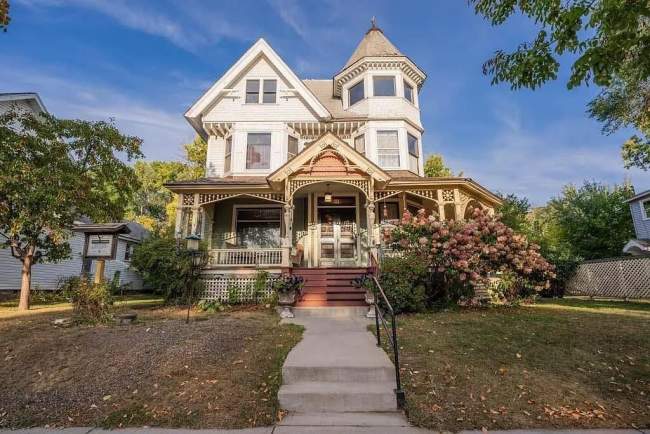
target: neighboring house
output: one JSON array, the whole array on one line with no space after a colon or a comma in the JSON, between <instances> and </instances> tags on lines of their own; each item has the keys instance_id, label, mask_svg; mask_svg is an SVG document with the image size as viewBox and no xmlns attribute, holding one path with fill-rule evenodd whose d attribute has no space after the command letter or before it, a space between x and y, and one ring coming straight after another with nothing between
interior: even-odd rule
<instances>
[{"instance_id":1,"label":"neighboring house","mask_svg":"<svg viewBox=\"0 0 650 434\"><path fill-rule=\"evenodd\" d=\"M632 255L650 255L650 190L645 191L636 195L626 201L630 207L636 235L636 239L630 240L623 249L623 252Z\"/></svg>"},{"instance_id":2,"label":"neighboring house","mask_svg":"<svg viewBox=\"0 0 650 434\"><path fill-rule=\"evenodd\" d=\"M344 66L331 80L300 79L264 39L259 39L186 113L185 118L208 143L205 178L165 184L179 197L176 233L178 238L193 234L201 236L210 250L210 258L204 274L209 291L217 291L219 299L228 285L251 281L251 274L257 267L270 271L356 267L357 272L371 265L372 257L381 241L380 225L398 220L405 209L417 212L421 207L443 219L464 219L476 206L491 211L501 202L498 197L471 179L459 177L429 178L423 176L423 129L420 117L420 91L426 79L426 73L391 43L379 28L372 26Z\"/></svg>"},{"instance_id":3,"label":"neighboring house","mask_svg":"<svg viewBox=\"0 0 650 434\"><path fill-rule=\"evenodd\" d=\"M94 261L83 262L83 256L85 237L83 231L90 227L99 226L92 224L88 220L76 222L69 240L71 251L70 259L55 263L39 263L32 266L32 288L49 290L56 289L61 281L72 276L78 276L84 271L94 274ZM105 277L109 280L113 280L117 274L120 286L127 286L133 289L142 289L142 280L135 272L129 269L130 256L135 245L139 244L148 233L139 223L127 222L130 233L119 235L115 260L106 261L105 270ZM0 290L19 290L21 286L21 272L22 264L19 259L12 257L10 248L0 248ZM0 93L0 114L14 108L31 111L36 114L48 112L37 93ZM0 237L0 242L5 241Z\"/></svg>"}]
</instances>

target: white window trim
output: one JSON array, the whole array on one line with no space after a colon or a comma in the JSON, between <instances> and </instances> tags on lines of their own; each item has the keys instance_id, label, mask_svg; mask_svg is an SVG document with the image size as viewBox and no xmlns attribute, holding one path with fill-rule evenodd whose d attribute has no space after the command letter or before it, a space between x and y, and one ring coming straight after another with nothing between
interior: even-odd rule
<instances>
[{"instance_id":1,"label":"white window trim","mask_svg":"<svg viewBox=\"0 0 650 434\"><path fill-rule=\"evenodd\" d=\"M362 102L368 98L367 93L367 91L365 83L365 77L362 77L361 79L353 83L346 88L347 102L348 108L358 104ZM363 98L353 104L351 104L350 95L350 91L353 86L354 88L357 84L361 83L363 90Z\"/></svg>"},{"instance_id":2,"label":"white window trim","mask_svg":"<svg viewBox=\"0 0 650 434\"><path fill-rule=\"evenodd\" d=\"M265 131L250 130L252 131L245 131L244 136L245 137L244 158L243 167L245 172L250 173L266 173L272 169L273 147L273 131L263 130ZM249 134L269 134L271 139L269 145L270 150L269 153L269 168L248 168L247 160L248 152L248 138Z\"/></svg>"},{"instance_id":3,"label":"white window trim","mask_svg":"<svg viewBox=\"0 0 650 434\"><path fill-rule=\"evenodd\" d=\"M646 202L650 202L650 198L644 200L641 200L639 203L641 210L643 220L650 220L650 216L647 215L644 205Z\"/></svg>"},{"instance_id":4,"label":"white window trim","mask_svg":"<svg viewBox=\"0 0 650 434\"><path fill-rule=\"evenodd\" d=\"M280 80L276 77L248 77L243 80L243 95L244 93L243 104L246 105L262 105L269 106L278 105L280 97L279 84ZM271 103L267 103L263 102L264 90L264 81L276 81L276 95L275 102ZM255 80L259 81L258 94L258 102L246 102L247 90L247 81L253 81Z\"/></svg>"},{"instance_id":5,"label":"white window trim","mask_svg":"<svg viewBox=\"0 0 650 434\"><path fill-rule=\"evenodd\" d=\"M282 205L278 204L252 204L248 205L244 204L234 204L233 207L233 212L231 222L231 232L236 239L237 235L237 219L238 209L247 208L276 208L280 209L280 233L282 237L282 235L284 219L283 214ZM276 220L255 220L258 221L270 222Z\"/></svg>"},{"instance_id":6,"label":"white window trim","mask_svg":"<svg viewBox=\"0 0 650 434\"><path fill-rule=\"evenodd\" d=\"M397 169L401 169L402 165L402 153L400 141L400 135L399 128L391 129L388 128L384 129L377 129L375 133L375 143L377 159L377 164L383 169L393 170ZM398 158L398 166L382 166L380 159L380 153L382 150L379 146L379 139L380 133L384 132L396 133L397 137L397 147L392 149L396 149Z\"/></svg>"}]
</instances>

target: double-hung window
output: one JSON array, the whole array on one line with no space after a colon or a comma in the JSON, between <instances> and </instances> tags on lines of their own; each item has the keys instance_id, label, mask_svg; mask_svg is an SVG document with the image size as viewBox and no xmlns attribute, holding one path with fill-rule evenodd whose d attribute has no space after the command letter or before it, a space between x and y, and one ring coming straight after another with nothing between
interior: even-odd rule
<instances>
[{"instance_id":1,"label":"double-hung window","mask_svg":"<svg viewBox=\"0 0 650 434\"><path fill-rule=\"evenodd\" d=\"M235 228L238 244L248 248L272 248L279 247L281 242L281 217L282 211L280 207L244 207L240 208L236 208L235 221Z\"/></svg>"},{"instance_id":2,"label":"double-hung window","mask_svg":"<svg viewBox=\"0 0 650 434\"><path fill-rule=\"evenodd\" d=\"M230 172L231 168L232 143L232 136L229 136L226 140L225 150L224 165L224 171L225 173Z\"/></svg>"},{"instance_id":3,"label":"double-hung window","mask_svg":"<svg viewBox=\"0 0 650 434\"><path fill-rule=\"evenodd\" d=\"M364 81L362 80L357 83L349 88L348 92L349 100L349 105L351 106L360 101L364 99L365 96L364 91Z\"/></svg>"},{"instance_id":4,"label":"double-hung window","mask_svg":"<svg viewBox=\"0 0 650 434\"><path fill-rule=\"evenodd\" d=\"M414 88L405 80L403 81L404 91L404 98L406 99L410 102L414 104Z\"/></svg>"},{"instance_id":5,"label":"double-hung window","mask_svg":"<svg viewBox=\"0 0 650 434\"><path fill-rule=\"evenodd\" d=\"M395 76L373 76L373 96L396 96L395 83Z\"/></svg>"},{"instance_id":6,"label":"double-hung window","mask_svg":"<svg viewBox=\"0 0 650 434\"><path fill-rule=\"evenodd\" d=\"M643 215L644 219L650 219L650 199L643 201L640 204L643 211Z\"/></svg>"},{"instance_id":7,"label":"double-hung window","mask_svg":"<svg viewBox=\"0 0 650 434\"><path fill-rule=\"evenodd\" d=\"M268 103L272 104L277 102L277 80L273 79L266 79L262 80L258 79L250 79L246 81L246 91L245 102L248 104L257 104L261 102L266 104Z\"/></svg>"},{"instance_id":8,"label":"double-hung window","mask_svg":"<svg viewBox=\"0 0 650 434\"><path fill-rule=\"evenodd\" d=\"M400 168L400 153L398 135L398 131L377 131L377 149L379 166L385 168Z\"/></svg>"},{"instance_id":9,"label":"double-hung window","mask_svg":"<svg viewBox=\"0 0 650 434\"><path fill-rule=\"evenodd\" d=\"M294 157L298 152L298 140L296 137L289 135L288 138L287 156L287 160L288 160Z\"/></svg>"},{"instance_id":10,"label":"double-hung window","mask_svg":"<svg viewBox=\"0 0 650 434\"><path fill-rule=\"evenodd\" d=\"M247 140L246 167L248 169L270 169L270 164L271 138L271 133L248 133Z\"/></svg>"},{"instance_id":11,"label":"double-hung window","mask_svg":"<svg viewBox=\"0 0 650 434\"><path fill-rule=\"evenodd\" d=\"M362 154L365 154L365 136L366 135L362 134L360 135L355 137L354 140L354 147L356 151Z\"/></svg>"},{"instance_id":12,"label":"double-hung window","mask_svg":"<svg viewBox=\"0 0 650 434\"><path fill-rule=\"evenodd\" d=\"M407 136L408 149L409 157L409 169L413 172L417 173L419 164L418 160L419 158L418 139L413 135L409 133Z\"/></svg>"}]
</instances>

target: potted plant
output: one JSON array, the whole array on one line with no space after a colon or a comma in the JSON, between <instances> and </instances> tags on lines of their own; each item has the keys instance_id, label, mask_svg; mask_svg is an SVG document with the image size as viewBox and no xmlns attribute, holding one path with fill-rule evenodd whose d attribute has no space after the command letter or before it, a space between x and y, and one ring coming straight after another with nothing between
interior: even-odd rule
<instances>
[{"instance_id":1,"label":"potted plant","mask_svg":"<svg viewBox=\"0 0 650 434\"><path fill-rule=\"evenodd\" d=\"M375 304L375 295L373 289L373 283L370 272L358 277L353 279L351 283L357 288L361 288L365 289L365 301L369 307L368 311L366 315L367 318L375 318L374 302Z\"/></svg>"},{"instance_id":2,"label":"potted plant","mask_svg":"<svg viewBox=\"0 0 650 434\"><path fill-rule=\"evenodd\" d=\"M294 315L291 309L300 294L301 294L304 283L303 277L292 275L283 275L274 282L273 287L278 295L278 304L283 307L280 316L283 318L293 318Z\"/></svg>"}]
</instances>

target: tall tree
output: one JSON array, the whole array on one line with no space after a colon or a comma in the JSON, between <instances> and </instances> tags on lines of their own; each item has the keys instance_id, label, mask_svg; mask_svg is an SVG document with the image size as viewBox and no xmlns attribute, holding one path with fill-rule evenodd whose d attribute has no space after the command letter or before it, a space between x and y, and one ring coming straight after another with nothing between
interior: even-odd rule
<instances>
[{"instance_id":1,"label":"tall tree","mask_svg":"<svg viewBox=\"0 0 650 434\"><path fill-rule=\"evenodd\" d=\"M632 137L624 145L622 153L626 167L637 166L647 170L650 166L650 142L649 138L650 106L650 1L640 0L469 0L477 14L482 15L494 25L500 25L516 14L521 14L531 19L538 27L537 36L531 41L520 44L512 53L498 50L493 57L483 64L483 73L492 77L492 83L508 82L514 90L523 87L534 89L546 82L557 78L561 56L571 54L574 59L567 85L569 89L584 84L592 83L603 88L602 92L588 107L590 115L604 123L604 132L610 133L621 127L634 127L641 133Z\"/></svg>"},{"instance_id":2,"label":"tall tree","mask_svg":"<svg viewBox=\"0 0 650 434\"><path fill-rule=\"evenodd\" d=\"M10 10L9 0L0 0L0 30L6 32L11 19L9 15L9 8Z\"/></svg>"},{"instance_id":3,"label":"tall tree","mask_svg":"<svg viewBox=\"0 0 650 434\"><path fill-rule=\"evenodd\" d=\"M441 154L430 154L424 164L424 172L427 177L444 177L453 176L451 169L446 166L443 158Z\"/></svg>"},{"instance_id":4,"label":"tall tree","mask_svg":"<svg viewBox=\"0 0 650 434\"><path fill-rule=\"evenodd\" d=\"M75 220L86 215L96 221L108 221L122 218L125 208L138 182L133 169L118 158L118 154L129 160L140 157L141 140L136 137L122 135L112 123L58 119L48 114L35 115L31 113L12 109L0 116L0 241L3 248L10 248L13 256L22 262L22 278L19 309L28 309L31 284L31 269L35 263L65 259L71 254L67 240Z\"/></svg>"},{"instance_id":5,"label":"tall tree","mask_svg":"<svg viewBox=\"0 0 650 434\"><path fill-rule=\"evenodd\" d=\"M502 195L502 204L498 207L497 211L501 216L501 221L516 232L524 232L526 228L529 213L531 209L531 205L527 198L523 197L519 197L513 194L509 194L507 195Z\"/></svg>"},{"instance_id":6,"label":"tall tree","mask_svg":"<svg viewBox=\"0 0 650 434\"><path fill-rule=\"evenodd\" d=\"M587 259L595 259L619 256L624 245L629 239L634 237L634 230L629 208L625 201L634 195L634 189L628 184L610 187L594 182L586 182L579 189L572 185L566 186L560 196L551 200L547 206L547 211L551 213L554 236L571 249L574 255Z\"/></svg>"}]
</instances>

